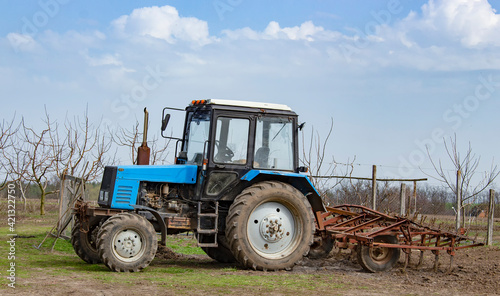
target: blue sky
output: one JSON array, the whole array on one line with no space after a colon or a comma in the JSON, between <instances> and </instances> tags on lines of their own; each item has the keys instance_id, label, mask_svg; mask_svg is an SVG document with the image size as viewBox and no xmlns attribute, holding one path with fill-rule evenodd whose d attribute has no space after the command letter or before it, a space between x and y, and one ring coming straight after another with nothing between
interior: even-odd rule
<instances>
[{"instance_id":1,"label":"blue sky","mask_svg":"<svg viewBox=\"0 0 500 296\"><path fill-rule=\"evenodd\" d=\"M433 157L446 160L442 138L456 133L462 147L470 141L475 152L482 157L482 170L488 169L492 159L499 162L500 57L500 1L473 0L295 1L258 1L236 0L194 1L94 1L43 0L39 1L0 1L0 84L4 105L0 111L2 118L9 119L15 113L35 124L41 120L44 105L57 120L83 113L87 105L94 121L103 118L105 123L114 126L130 126L136 118L141 119L143 106L147 106L151 114L150 134L154 132L163 106L184 107L191 99L214 98L261 101L288 104L307 122L306 136L312 125L323 136L332 117L335 125L329 151L339 163L356 157L356 175L369 175L372 164L380 165L379 174L388 177L422 177L421 168L431 174L425 154L425 144L429 147Z\"/></svg>"}]
</instances>

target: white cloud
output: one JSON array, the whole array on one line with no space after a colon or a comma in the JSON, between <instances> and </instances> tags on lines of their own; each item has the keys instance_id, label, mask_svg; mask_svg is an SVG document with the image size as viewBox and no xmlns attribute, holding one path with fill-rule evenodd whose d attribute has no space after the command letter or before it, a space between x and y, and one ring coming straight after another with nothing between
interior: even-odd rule
<instances>
[{"instance_id":1,"label":"white cloud","mask_svg":"<svg viewBox=\"0 0 500 296\"><path fill-rule=\"evenodd\" d=\"M34 40L32 36L25 34L14 33L10 33L6 36L11 46L16 52L18 51L31 52L35 51L38 47L38 43Z\"/></svg>"},{"instance_id":2,"label":"white cloud","mask_svg":"<svg viewBox=\"0 0 500 296\"><path fill-rule=\"evenodd\" d=\"M49 47L58 51L71 52L78 52L83 49L94 48L101 46L106 41L107 37L105 34L99 31L84 32L80 32L71 30L61 34L50 30L47 30L38 35L39 41L45 46Z\"/></svg>"},{"instance_id":3,"label":"white cloud","mask_svg":"<svg viewBox=\"0 0 500 296\"><path fill-rule=\"evenodd\" d=\"M313 41L314 36L318 33L325 30L321 27L317 27L310 21L304 22L299 28L298 26L281 28L277 22L271 21L264 31L264 35L271 37L275 39L282 39L284 38L294 40L302 40Z\"/></svg>"},{"instance_id":4,"label":"white cloud","mask_svg":"<svg viewBox=\"0 0 500 296\"><path fill-rule=\"evenodd\" d=\"M151 37L164 40L172 44L179 40L191 42L201 45L209 44L216 39L210 37L207 22L193 17L180 17L176 8L167 5L160 7L157 6L134 9L130 15L124 15L113 21L112 25L120 37L125 37L132 36Z\"/></svg>"},{"instance_id":5,"label":"white cloud","mask_svg":"<svg viewBox=\"0 0 500 296\"><path fill-rule=\"evenodd\" d=\"M269 40L281 39L284 40L304 40L308 41L323 40L334 40L340 36L340 33L326 30L320 26L315 26L312 21L307 21L298 26L281 28L278 22L274 21L271 21L263 32L257 32L247 27L242 29L232 30L224 30L223 33L230 39L239 39L262 40L260 39Z\"/></svg>"},{"instance_id":6,"label":"white cloud","mask_svg":"<svg viewBox=\"0 0 500 296\"><path fill-rule=\"evenodd\" d=\"M422 6L422 11L423 15L421 20L417 21L415 25L425 27L429 30L442 30L442 34L449 34L450 37L457 38L465 47L473 47L491 45L500 46L500 16L490 5L487 0L446 0L438 1L430 0L429 3Z\"/></svg>"},{"instance_id":7,"label":"white cloud","mask_svg":"<svg viewBox=\"0 0 500 296\"><path fill-rule=\"evenodd\" d=\"M380 24L369 34L356 29L354 36L342 35L343 41L336 47L332 46L329 51L330 56L341 55L353 64L378 67L384 67L393 66L417 69L427 71L451 71L458 70L462 71L488 69L500 69L498 48L500 44L500 17L486 0L431 0L423 5L420 12L410 12L405 18L395 21L391 24Z\"/></svg>"},{"instance_id":8,"label":"white cloud","mask_svg":"<svg viewBox=\"0 0 500 296\"><path fill-rule=\"evenodd\" d=\"M412 12L404 19L397 23L392 27L385 27L380 31L385 31L384 37L389 38L390 35L397 35L402 43L406 45L435 46L460 46L466 48L482 48L490 46L500 46L500 16L490 5L487 0L429 0L428 4L423 4L421 14Z\"/></svg>"},{"instance_id":9,"label":"white cloud","mask_svg":"<svg viewBox=\"0 0 500 296\"><path fill-rule=\"evenodd\" d=\"M105 54L98 57L91 57L88 53L87 51L83 51L82 54L85 58L90 66L109 66L107 65L116 66L122 66L123 62L119 59L119 55L117 54L112 55L110 54Z\"/></svg>"}]
</instances>

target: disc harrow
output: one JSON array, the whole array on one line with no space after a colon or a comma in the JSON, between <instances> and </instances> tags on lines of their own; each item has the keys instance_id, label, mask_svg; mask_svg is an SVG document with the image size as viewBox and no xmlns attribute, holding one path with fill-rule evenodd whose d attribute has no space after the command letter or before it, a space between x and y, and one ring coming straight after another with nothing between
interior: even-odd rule
<instances>
[{"instance_id":1,"label":"disc harrow","mask_svg":"<svg viewBox=\"0 0 500 296\"><path fill-rule=\"evenodd\" d=\"M326 207L327 212L316 212L317 228L319 233L330 235L334 239L336 247L344 249L348 248L355 249L358 255L358 261L363 268L370 272L389 270L396 264L402 250L406 255L404 270L409 265L411 250L420 250L419 267L423 262L424 251L430 251L435 255L434 270L437 271L440 252L446 251L450 256L450 272L452 267L453 259L456 250L485 245L467 236L463 230L459 234L447 232L419 224L408 218L388 215L359 205L340 205L332 207Z\"/></svg>"}]
</instances>

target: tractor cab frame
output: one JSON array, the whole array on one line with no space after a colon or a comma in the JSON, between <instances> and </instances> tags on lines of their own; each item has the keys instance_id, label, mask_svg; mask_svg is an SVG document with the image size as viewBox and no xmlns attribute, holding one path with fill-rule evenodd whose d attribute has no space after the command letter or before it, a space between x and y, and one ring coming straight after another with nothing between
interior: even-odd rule
<instances>
[{"instance_id":1,"label":"tractor cab frame","mask_svg":"<svg viewBox=\"0 0 500 296\"><path fill-rule=\"evenodd\" d=\"M251 171L258 171L265 174L281 172L285 175L305 170L299 166L298 153L298 133L297 114L288 107L284 105L218 100L193 101L186 109L186 113L183 136L176 145L176 164L196 165L198 168L196 193L192 200L232 200L241 189L236 183L241 180ZM168 123L169 114L164 114L164 122ZM167 123L161 128L165 130Z\"/></svg>"}]
</instances>

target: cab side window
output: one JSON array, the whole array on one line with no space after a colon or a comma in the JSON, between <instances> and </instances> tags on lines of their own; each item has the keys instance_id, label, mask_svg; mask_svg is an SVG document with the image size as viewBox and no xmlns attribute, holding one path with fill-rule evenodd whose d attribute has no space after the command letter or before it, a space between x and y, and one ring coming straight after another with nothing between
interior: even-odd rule
<instances>
[{"instance_id":1,"label":"cab side window","mask_svg":"<svg viewBox=\"0 0 500 296\"><path fill-rule=\"evenodd\" d=\"M257 120L255 140L255 153L253 166L256 168L286 170L293 170L293 157L294 153L293 136L293 125L291 120L287 118L273 117L264 117Z\"/></svg>"},{"instance_id":2,"label":"cab side window","mask_svg":"<svg viewBox=\"0 0 500 296\"><path fill-rule=\"evenodd\" d=\"M216 129L213 159L214 163L233 164L246 164L247 162L248 141L250 121L248 119L224 117L218 117L216 125Z\"/></svg>"}]
</instances>

